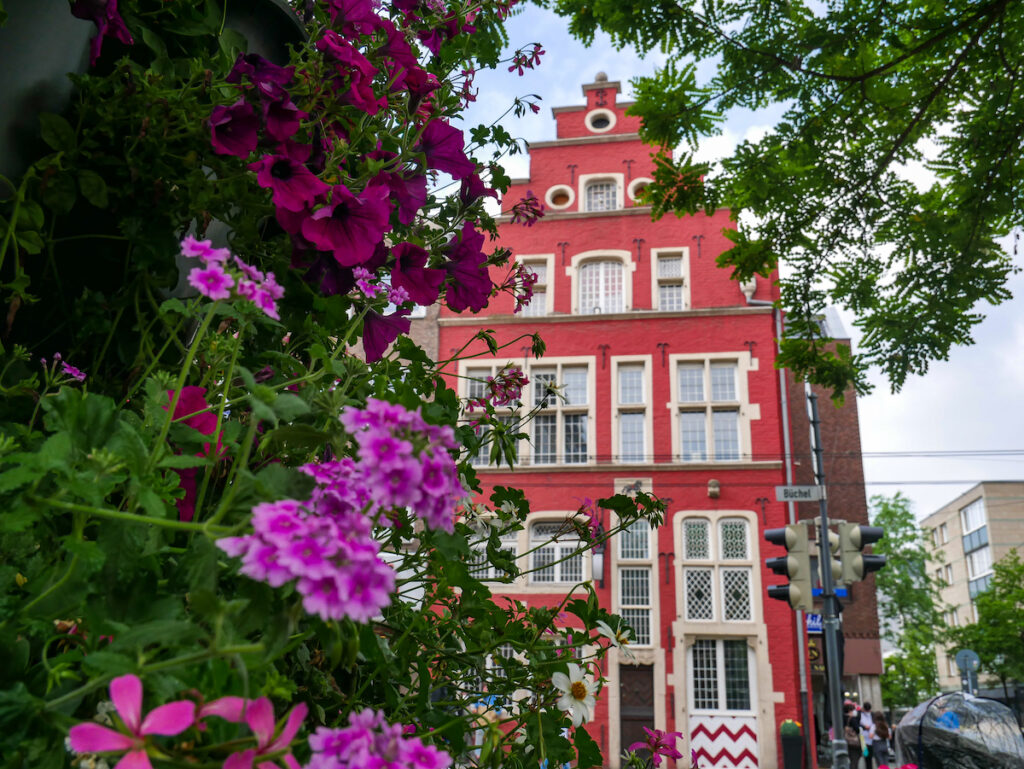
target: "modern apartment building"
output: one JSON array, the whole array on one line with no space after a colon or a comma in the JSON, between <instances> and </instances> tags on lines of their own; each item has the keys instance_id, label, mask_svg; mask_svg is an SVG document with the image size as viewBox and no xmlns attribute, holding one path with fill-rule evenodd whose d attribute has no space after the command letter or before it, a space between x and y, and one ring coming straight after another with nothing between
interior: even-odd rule
<instances>
[{"instance_id":1,"label":"modern apartment building","mask_svg":"<svg viewBox=\"0 0 1024 769\"><path fill-rule=\"evenodd\" d=\"M1015 548L1024 553L1024 481L987 481L978 484L924 519L921 524L938 554L933 575L940 585L940 598L949 608L946 618L948 626L956 626L976 621L977 616L974 598L990 584L994 564ZM941 647L937 652L939 681L942 691L960 689L960 675L951 653Z\"/></svg>"},{"instance_id":2,"label":"modern apartment building","mask_svg":"<svg viewBox=\"0 0 1024 769\"><path fill-rule=\"evenodd\" d=\"M821 692L820 636L806 636L788 605L766 598L766 586L781 582L763 563L783 551L764 542L763 531L811 514L776 501L775 487L800 478L810 466L803 389L775 368L777 324L775 275L739 286L714 260L732 245L723 232L730 227L730 211L654 221L638 194L654 175L653 149L640 141L638 119L627 114L618 83L601 76L582 86L585 104L555 108L556 139L530 143L530 178L515 180L504 201L498 243L539 275L531 305L514 314L512 298L500 296L480 315L463 316L441 309L437 350L442 357L464 347L480 356L462 361L448 381L466 399L482 395L484 381L508 363L519 365L530 379L520 409L504 415L512 422L534 408L515 468L489 466L486 450L474 462L486 494L497 484L524 488L533 512L526 528L507 542L531 573L512 584L494 583L492 590L529 603L555 605L580 581L591 581L603 604L628 619L636 631L635 662L613 651L601 672L607 680L592 730L611 768L646 725L685 734L684 756L695 750L702 768L771 769L782 765L777 731L784 718L802 720L801 689ZM619 536L601 556L564 557L578 540L566 521L584 501L642 489L666 500L665 524L654 530L641 521ZM826 469L842 486L850 520L867 523L854 397L841 410L821 397L828 453ZM881 665L871 580L859 586L846 617L857 617L856 635L847 641L847 685L876 688ZM530 191L546 205L546 216L527 228L507 214ZM533 359L527 339L512 341L537 331L547 343L544 358ZM472 336L488 328L503 351L493 357ZM603 511L605 529L615 525L611 512ZM560 386L562 397L551 396L548 385Z\"/></svg>"}]
</instances>

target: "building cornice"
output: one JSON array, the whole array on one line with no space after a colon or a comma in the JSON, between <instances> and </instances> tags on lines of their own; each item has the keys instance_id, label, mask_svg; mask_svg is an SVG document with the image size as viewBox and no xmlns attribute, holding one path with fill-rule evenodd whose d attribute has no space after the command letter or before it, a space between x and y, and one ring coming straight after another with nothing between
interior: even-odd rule
<instances>
[{"instance_id":1,"label":"building cornice","mask_svg":"<svg viewBox=\"0 0 1024 769\"><path fill-rule=\"evenodd\" d=\"M650 216L652 210L651 206L633 206L628 208L624 208L607 211L582 212L574 211L566 212L546 211L540 221L553 221L577 219L586 219L625 215L633 216L642 214ZM495 218L496 223L500 224L509 223L513 217L509 214L503 214Z\"/></svg>"},{"instance_id":2,"label":"building cornice","mask_svg":"<svg viewBox=\"0 0 1024 769\"><path fill-rule=\"evenodd\" d=\"M701 472L743 470L757 471L782 469L782 461L742 461L740 462L671 462L651 464L630 464L603 462L590 464L568 465L516 465L513 470L502 468L478 467L474 468L478 476L500 475L512 473L525 473L542 474L583 472L587 473L634 472L653 473L687 471Z\"/></svg>"},{"instance_id":3,"label":"building cornice","mask_svg":"<svg viewBox=\"0 0 1024 769\"><path fill-rule=\"evenodd\" d=\"M576 105L574 106L570 106L552 107L551 111L554 116L567 113L584 112L588 110L588 105ZM617 102L615 106L618 108L627 109L635 104L634 100L626 102Z\"/></svg>"},{"instance_id":4,"label":"building cornice","mask_svg":"<svg viewBox=\"0 0 1024 769\"><path fill-rule=\"evenodd\" d=\"M559 147L632 141L641 141L639 133L629 133L627 134L604 134L596 136L590 136L576 137L536 142L527 142L528 150L543 148Z\"/></svg>"},{"instance_id":5,"label":"building cornice","mask_svg":"<svg viewBox=\"0 0 1024 769\"><path fill-rule=\"evenodd\" d=\"M612 320L621 320L684 319L700 317L717 317L733 315L761 315L770 314L774 308L770 306L739 306L699 308L685 311L632 310L628 312L586 315L574 314L556 314L526 317L508 314L452 318L439 318L438 322L442 326L510 325L529 325L538 326L550 323L594 323Z\"/></svg>"}]
</instances>

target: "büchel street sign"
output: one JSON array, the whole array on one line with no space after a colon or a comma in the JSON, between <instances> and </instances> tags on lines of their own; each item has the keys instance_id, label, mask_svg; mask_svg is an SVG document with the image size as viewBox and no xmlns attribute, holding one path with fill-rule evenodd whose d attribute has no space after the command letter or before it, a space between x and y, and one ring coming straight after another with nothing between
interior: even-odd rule
<instances>
[{"instance_id":1,"label":"b\u00fcchel street sign","mask_svg":"<svg viewBox=\"0 0 1024 769\"><path fill-rule=\"evenodd\" d=\"M816 501L821 500L824 495L824 490L822 486L814 485L799 486L797 485L789 485L787 486L775 486L776 500L782 502L793 502Z\"/></svg>"}]
</instances>

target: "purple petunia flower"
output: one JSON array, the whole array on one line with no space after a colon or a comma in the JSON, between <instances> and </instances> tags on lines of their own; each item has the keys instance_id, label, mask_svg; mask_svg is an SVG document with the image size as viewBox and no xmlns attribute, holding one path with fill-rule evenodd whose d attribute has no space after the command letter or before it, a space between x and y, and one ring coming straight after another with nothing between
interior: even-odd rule
<instances>
[{"instance_id":1,"label":"purple petunia flower","mask_svg":"<svg viewBox=\"0 0 1024 769\"><path fill-rule=\"evenodd\" d=\"M395 264L391 271L392 285L397 288L403 288L411 299L419 305L428 306L436 301L446 274L444 270L427 268L428 253L424 248L408 243L400 243L391 250L395 260Z\"/></svg>"},{"instance_id":2,"label":"purple petunia flower","mask_svg":"<svg viewBox=\"0 0 1024 769\"><path fill-rule=\"evenodd\" d=\"M487 306L493 285L486 262L486 256L482 251L484 236L475 230L471 222L465 222L461 234L449 242L449 261L446 267L451 280L446 290L446 304L457 313L467 309L478 312Z\"/></svg>"},{"instance_id":3,"label":"purple petunia flower","mask_svg":"<svg viewBox=\"0 0 1024 769\"><path fill-rule=\"evenodd\" d=\"M230 106L218 106L212 111L210 119L211 143L217 154L231 155L246 158L255 150L258 142L258 134L259 122L254 109L243 97Z\"/></svg>"},{"instance_id":4,"label":"purple petunia flower","mask_svg":"<svg viewBox=\"0 0 1024 769\"><path fill-rule=\"evenodd\" d=\"M302 212L313 206L318 196L326 194L331 188L308 170L303 164L284 155L265 155L259 160L249 165L250 170L257 172L257 181L260 186L271 190L274 204L279 208L297 213Z\"/></svg>"},{"instance_id":5,"label":"purple petunia flower","mask_svg":"<svg viewBox=\"0 0 1024 769\"><path fill-rule=\"evenodd\" d=\"M399 310L386 317L370 309L365 316L362 341L367 362L373 362L381 359L388 346L401 334L407 334L410 329L410 321L406 316L410 310Z\"/></svg>"},{"instance_id":6,"label":"purple petunia flower","mask_svg":"<svg viewBox=\"0 0 1024 769\"><path fill-rule=\"evenodd\" d=\"M369 34L379 27L382 20L375 11L375 5L373 0L328 0L328 9L332 25L340 28L343 33L352 34L352 33Z\"/></svg>"},{"instance_id":7,"label":"purple petunia flower","mask_svg":"<svg viewBox=\"0 0 1024 769\"><path fill-rule=\"evenodd\" d=\"M473 173L462 180L459 195L460 200L463 204L468 206L477 200L483 197L491 197L497 200L499 195L496 190L485 185L477 173Z\"/></svg>"},{"instance_id":8,"label":"purple petunia flower","mask_svg":"<svg viewBox=\"0 0 1024 769\"><path fill-rule=\"evenodd\" d=\"M390 192L391 199L396 205L398 220L403 224L411 224L419 211L426 202L427 196L427 180L425 175L419 175L408 177L401 173L390 173L381 171L372 182L386 185Z\"/></svg>"},{"instance_id":9,"label":"purple petunia flower","mask_svg":"<svg viewBox=\"0 0 1024 769\"><path fill-rule=\"evenodd\" d=\"M294 75L295 67L283 67L276 64L255 53L240 53L225 80L230 83L240 83L244 76L255 84L272 83L282 87L290 83Z\"/></svg>"},{"instance_id":10,"label":"purple petunia flower","mask_svg":"<svg viewBox=\"0 0 1024 769\"><path fill-rule=\"evenodd\" d=\"M357 197L344 184L333 187L330 204L319 209L302 222L302 235L320 249L332 251L337 261L344 266L353 266L365 263L371 258L384 236L391 228L389 221L390 207L388 200L388 188L382 185L371 183Z\"/></svg>"},{"instance_id":11,"label":"purple petunia flower","mask_svg":"<svg viewBox=\"0 0 1024 769\"><path fill-rule=\"evenodd\" d=\"M71 5L71 14L77 18L94 22L97 28L97 33L90 43L90 66L94 65L100 56L103 38L111 34L126 45L132 45L134 41L118 11L117 0L75 0Z\"/></svg>"},{"instance_id":12,"label":"purple petunia flower","mask_svg":"<svg viewBox=\"0 0 1024 769\"><path fill-rule=\"evenodd\" d=\"M435 119L428 123L421 136L419 150L425 154L428 168L448 173L456 180L464 179L476 171L476 164L466 157L464 150L464 139L462 131L439 119Z\"/></svg>"},{"instance_id":13,"label":"purple petunia flower","mask_svg":"<svg viewBox=\"0 0 1024 769\"><path fill-rule=\"evenodd\" d=\"M337 76L332 84L338 94L339 100L357 107L370 115L374 115L388 104L385 97L378 98L373 89L373 81L377 71L373 64L346 39L332 30L326 30L316 44L316 48L327 55L334 65Z\"/></svg>"},{"instance_id":14,"label":"purple petunia flower","mask_svg":"<svg viewBox=\"0 0 1024 769\"><path fill-rule=\"evenodd\" d=\"M264 102L263 112L267 133L274 139L281 142L285 141L294 135L299 130L302 119L308 117L308 113L301 110L289 99Z\"/></svg>"},{"instance_id":15,"label":"purple petunia flower","mask_svg":"<svg viewBox=\"0 0 1024 769\"><path fill-rule=\"evenodd\" d=\"M234 279L224 271L223 267L216 263L213 263L204 268L197 267L192 269L188 276L188 282L201 294L211 299L215 300L228 299L231 294L230 288L234 285Z\"/></svg>"}]
</instances>

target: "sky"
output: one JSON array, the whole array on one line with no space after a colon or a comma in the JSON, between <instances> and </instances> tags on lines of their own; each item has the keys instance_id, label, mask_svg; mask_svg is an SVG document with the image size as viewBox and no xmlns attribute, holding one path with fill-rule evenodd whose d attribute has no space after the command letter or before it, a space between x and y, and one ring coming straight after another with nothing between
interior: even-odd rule
<instances>
[{"instance_id":1,"label":"sky","mask_svg":"<svg viewBox=\"0 0 1024 769\"><path fill-rule=\"evenodd\" d=\"M1024 381L1024 275L1016 275L1008 286L1015 298L997 307L982 306L977 309L988 317L975 332L975 346L955 348L947 361L933 363L926 375L910 379L899 394L893 394L877 370L869 373L874 392L858 399L867 495L902 493L910 499L919 518L923 518L982 480L1024 480L1024 409L1021 405ZM631 48L616 51L606 36L599 35L589 50L567 33L567 21L530 4L523 13L510 19L508 59L514 50L539 41L546 52L539 67L519 77L504 66L477 74L478 98L466 118L469 125L496 120L509 106L513 96L540 95L541 112L517 119L508 114L501 122L512 135L533 142L554 139L552 107L583 104L581 84L593 82L599 70L623 85L622 101L632 98L629 80L653 72L666 58L657 51L642 59ZM698 150L697 159L714 160L728 154L744 138L757 139L771 127L775 113L737 115L723 126L723 134L705 141ZM529 175L527 159L520 154L502 161L512 179ZM853 315L838 308L856 350L858 335ZM1015 262L1024 266L1024 256L1017 256Z\"/></svg>"}]
</instances>

